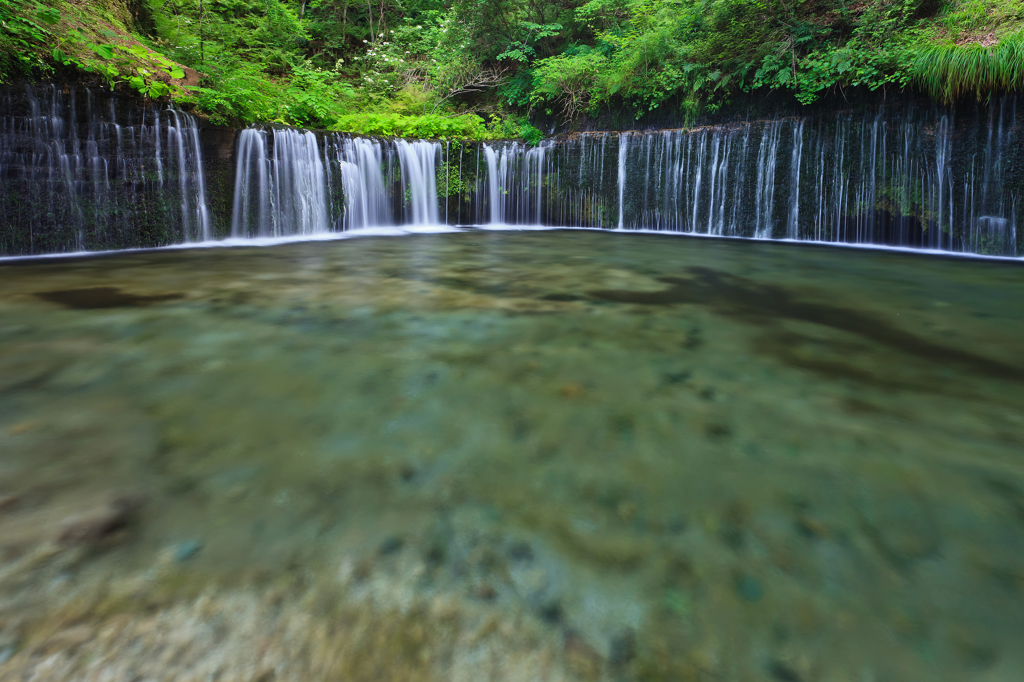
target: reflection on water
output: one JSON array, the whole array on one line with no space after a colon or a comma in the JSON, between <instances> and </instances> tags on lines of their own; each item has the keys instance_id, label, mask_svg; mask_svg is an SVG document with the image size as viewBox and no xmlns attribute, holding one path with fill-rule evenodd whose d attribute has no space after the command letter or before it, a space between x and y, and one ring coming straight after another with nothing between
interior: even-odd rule
<instances>
[{"instance_id":1,"label":"reflection on water","mask_svg":"<svg viewBox=\"0 0 1024 682\"><path fill-rule=\"evenodd\" d=\"M966 262L906 255L600 233L466 233L244 249L137 253L103 258L4 265L0 282L0 679L441 680L1018 680L1024 676L1024 375L1024 271L1018 264Z\"/></svg>"}]
</instances>

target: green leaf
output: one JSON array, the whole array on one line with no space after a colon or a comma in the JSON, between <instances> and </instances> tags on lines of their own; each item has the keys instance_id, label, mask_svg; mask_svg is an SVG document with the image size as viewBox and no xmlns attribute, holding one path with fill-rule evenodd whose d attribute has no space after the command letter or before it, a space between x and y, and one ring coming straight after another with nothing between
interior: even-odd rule
<instances>
[{"instance_id":1,"label":"green leaf","mask_svg":"<svg viewBox=\"0 0 1024 682\"><path fill-rule=\"evenodd\" d=\"M185 72L180 68L176 66L172 66L168 71L172 79L181 79L185 78Z\"/></svg>"},{"instance_id":2,"label":"green leaf","mask_svg":"<svg viewBox=\"0 0 1024 682\"><path fill-rule=\"evenodd\" d=\"M53 7L41 10L38 14L39 18L45 23L52 26L60 22L61 18L61 12Z\"/></svg>"},{"instance_id":3,"label":"green leaf","mask_svg":"<svg viewBox=\"0 0 1024 682\"><path fill-rule=\"evenodd\" d=\"M89 47L100 57L107 60L113 59L114 54L112 46L106 45L98 45L89 43Z\"/></svg>"}]
</instances>

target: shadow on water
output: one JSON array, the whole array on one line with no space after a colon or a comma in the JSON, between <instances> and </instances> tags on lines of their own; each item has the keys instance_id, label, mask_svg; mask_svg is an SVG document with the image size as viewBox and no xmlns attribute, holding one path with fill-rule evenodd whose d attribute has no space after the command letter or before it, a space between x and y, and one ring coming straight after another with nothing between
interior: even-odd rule
<instances>
[{"instance_id":1,"label":"shadow on water","mask_svg":"<svg viewBox=\"0 0 1024 682\"><path fill-rule=\"evenodd\" d=\"M896 350L939 365L952 364L992 378L1024 381L1024 369L1003 362L932 342L902 330L882 319L847 308L799 300L794 294L785 288L698 266L687 269L689 277L661 277L657 280L670 286L660 291L596 290L589 293L593 297L610 302L653 305L694 304L710 307L716 313L754 324L769 326L780 319L813 323L856 335ZM795 364L839 374L835 363L809 363L797 360ZM789 343L781 344L790 348L798 335L786 334Z\"/></svg>"},{"instance_id":2,"label":"shadow on water","mask_svg":"<svg viewBox=\"0 0 1024 682\"><path fill-rule=\"evenodd\" d=\"M118 308L141 307L165 301L182 299L185 295L178 293L172 293L157 295L143 295L126 292L116 287L93 287L62 290L57 290L34 293L39 298L72 309L84 310Z\"/></svg>"}]
</instances>

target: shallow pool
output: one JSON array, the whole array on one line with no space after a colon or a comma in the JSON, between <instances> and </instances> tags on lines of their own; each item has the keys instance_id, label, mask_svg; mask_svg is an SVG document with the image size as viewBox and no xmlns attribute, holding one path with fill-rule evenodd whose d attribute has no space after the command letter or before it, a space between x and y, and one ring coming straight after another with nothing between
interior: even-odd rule
<instances>
[{"instance_id":1,"label":"shallow pool","mask_svg":"<svg viewBox=\"0 0 1024 682\"><path fill-rule=\"evenodd\" d=\"M291 244L272 247L159 251L0 265L0 679L441 680L1021 680L1024 676L1024 269L1020 264L798 245L604 233L467 231L460 233Z\"/></svg>"}]
</instances>

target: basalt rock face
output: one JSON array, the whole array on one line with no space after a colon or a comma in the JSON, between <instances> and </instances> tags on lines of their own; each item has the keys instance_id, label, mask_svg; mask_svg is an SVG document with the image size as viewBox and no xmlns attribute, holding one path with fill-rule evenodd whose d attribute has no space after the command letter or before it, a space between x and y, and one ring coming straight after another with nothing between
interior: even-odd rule
<instances>
[{"instance_id":1,"label":"basalt rock face","mask_svg":"<svg viewBox=\"0 0 1024 682\"><path fill-rule=\"evenodd\" d=\"M12 89L0 95L0 254L13 255L147 247L215 238L230 219L219 203L209 201L208 185L218 186L218 163L224 160L225 131L229 148L234 131L200 129L194 117L165 105L144 103L83 88L46 85Z\"/></svg>"},{"instance_id":2,"label":"basalt rock face","mask_svg":"<svg viewBox=\"0 0 1024 682\"><path fill-rule=\"evenodd\" d=\"M146 247L219 239L305 235L367 227L490 224L653 230L727 236L888 245L1017 257L1024 246L1024 102L1016 95L949 109L921 99L830 108L822 106L741 121L733 114L697 127L644 131L594 132L557 136L532 147L512 142L474 143L373 138L279 127L255 127L237 131L204 125L201 120L161 103L144 103L83 88L44 85L10 90L0 96L0 256Z\"/></svg>"}]
</instances>

